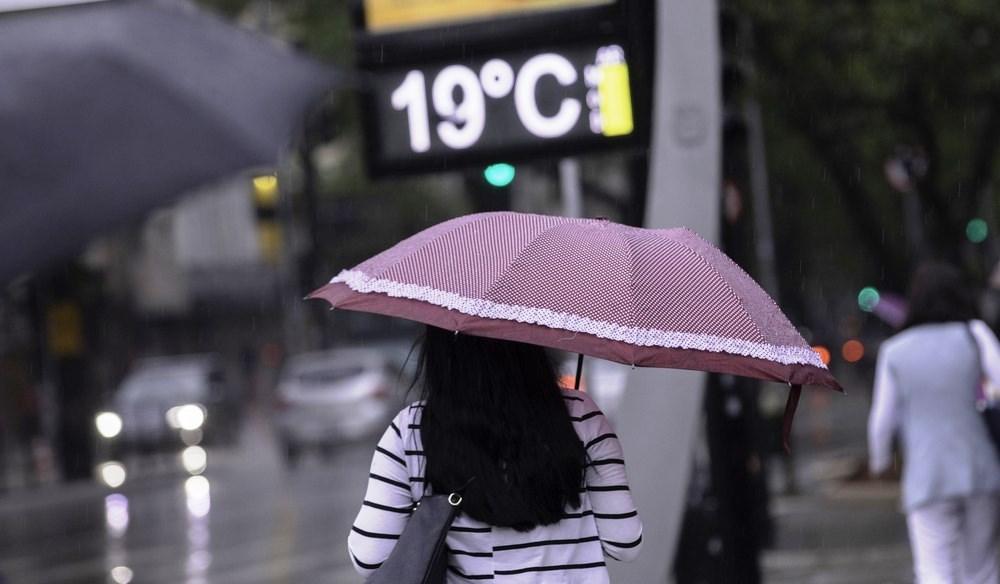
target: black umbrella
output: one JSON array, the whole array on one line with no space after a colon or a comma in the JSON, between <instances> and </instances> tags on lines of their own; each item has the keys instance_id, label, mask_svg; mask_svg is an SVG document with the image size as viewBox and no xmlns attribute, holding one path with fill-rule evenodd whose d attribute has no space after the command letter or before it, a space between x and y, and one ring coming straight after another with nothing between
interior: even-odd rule
<instances>
[{"instance_id":1,"label":"black umbrella","mask_svg":"<svg viewBox=\"0 0 1000 584\"><path fill-rule=\"evenodd\" d=\"M0 269L0 284L54 259L78 252L88 239L166 202L197 186L249 168L273 165L308 110L339 80L330 69L278 46L271 40L233 26L184 2L106 0L78 5L0 13Z\"/></svg>"}]
</instances>

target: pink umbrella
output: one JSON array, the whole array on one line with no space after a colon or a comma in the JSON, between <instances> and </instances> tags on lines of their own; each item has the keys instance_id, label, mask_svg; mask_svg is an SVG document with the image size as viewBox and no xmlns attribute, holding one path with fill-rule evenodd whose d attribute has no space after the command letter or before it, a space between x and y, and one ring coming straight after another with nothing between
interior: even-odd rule
<instances>
[{"instance_id":1,"label":"pink umbrella","mask_svg":"<svg viewBox=\"0 0 1000 584\"><path fill-rule=\"evenodd\" d=\"M737 264L689 229L652 230L626 226L608 221L501 212L469 215L444 222L424 230L334 278L309 296L328 300L334 307L402 317L462 333L532 343L637 366L679 368L747 376L792 384L786 411L786 438L802 384L822 385L840 390L838 382L773 301Z\"/></svg>"}]
</instances>

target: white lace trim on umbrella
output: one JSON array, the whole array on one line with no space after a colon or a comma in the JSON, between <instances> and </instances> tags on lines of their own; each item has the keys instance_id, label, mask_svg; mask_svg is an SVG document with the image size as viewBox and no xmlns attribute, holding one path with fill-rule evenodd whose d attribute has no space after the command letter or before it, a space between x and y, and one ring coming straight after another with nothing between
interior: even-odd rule
<instances>
[{"instance_id":1,"label":"white lace trim on umbrella","mask_svg":"<svg viewBox=\"0 0 1000 584\"><path fill-rule=\"evenodd\" d=\"M697 350L746 356L784 364L804 364L826 369L816 352L808 348L771 344L709 335L625 326L592 319L578 315L531 307L497 303L483 299L470 298L429 287L375 278L355 270L342 270L330 283L344 283L357 293L380 293L388 296L421 301L472 316L534 324L556 329L589 334L605 339L636 345Z\"/></svg>"}]
</instances>

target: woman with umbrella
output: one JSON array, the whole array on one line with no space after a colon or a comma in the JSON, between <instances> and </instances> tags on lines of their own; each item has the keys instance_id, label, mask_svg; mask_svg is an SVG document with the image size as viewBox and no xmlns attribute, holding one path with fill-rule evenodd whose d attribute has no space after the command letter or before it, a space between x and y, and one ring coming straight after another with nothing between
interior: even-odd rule
<instances>
[{"instance_id":1,"label":"woman with umbrella","mask_svg":"<svg viewBox=\"0 0 1000 584\"><path fill-rule=\"evenodd\" d=\"M606 221L501 212L461 216L424 230L334 278L310 296L325 299L335 307L407 318L429 325L422 356L424 400L402 411L383 438L373 461L369 493L350 536L351 552L360 571L374 570L391 553L415 503L427 492L444 493L467 485L467 503L446 538L451 551L449 580L608 582L603 556L629 560L638 554L642 531L626 477L621 445L600 410L584 393L558 391L555 375L540 346L584 354L635 366L680 368L750 376L791 385L785 420L786 440L801 384L840 386L770 297L735 263L695 233L685 229L651 230Z\"/></svg>"},{"instance_id":2,"label":"woman with umbrella","mask_svg":"<svg viewBox=\"0 0 1000 584\"><path fill-rule=\"evenodd\" d=\"M428 326L419 360L424 399L402 410L380 440L372 464L367 494L349 537L350 554L359 572L367 575L387 559L409 518L405 513L427 488L438 493L449 493L466 484L462 512L446 538L450 554L448 582L487 579L495 581L609 582L604 557L628 561L638 554L642 540L642 526L629 491L621 445L603 413L585 393L558 388L556 372L544 349L533 345L454 333Z\"/></svg>"}]
</instances>

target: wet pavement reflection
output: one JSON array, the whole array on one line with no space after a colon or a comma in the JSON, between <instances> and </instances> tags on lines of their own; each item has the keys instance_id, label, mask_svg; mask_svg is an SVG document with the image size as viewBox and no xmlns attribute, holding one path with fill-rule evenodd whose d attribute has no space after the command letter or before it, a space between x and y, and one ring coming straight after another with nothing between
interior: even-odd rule
<instances>
[{"instance_id":1,"label":"wet pavement reflection","mask_svg":"<svg viewBox=\"0 0 1000 584\"><path fill-rule=\"evenodd\" d=\"M60 584L135 583L205 584L306 582L348 584L361 582L346 557L346 535L361 500L374 439L341 446L323 459L306 459L295 472L287 472L281 463L265 424L251 422L239 448L190 454L196 467L208 459L204 474L190 475L169 465L131 472L122 486L114 490L89 482L17 491L0 496L0 582Z\"/></svg>"}]
</instances>

